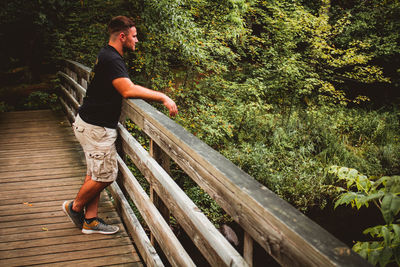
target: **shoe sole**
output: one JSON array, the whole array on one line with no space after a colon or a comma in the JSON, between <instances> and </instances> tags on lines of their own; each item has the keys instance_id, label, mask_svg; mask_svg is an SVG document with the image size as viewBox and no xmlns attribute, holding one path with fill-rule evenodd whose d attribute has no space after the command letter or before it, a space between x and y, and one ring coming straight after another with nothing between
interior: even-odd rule
<instances>
[{"instance_id":1,"label":"shoe sole","mask_svg":"<svg viewBox=\"0 0 400 267\"><path fill-rule=\"evenodd\" d=\"M87 234L94 234L96 233L108 235L106 234L114 234L118 232L119 230L119 229L113 232L107 232L95 230L86 229L82 229L82 233Z\"/></svg>"},{"instance_id":2,"label":"shoe sole","mask_svg":"<svg viewBox=\"0 0 400 267\"><path fill-rule=\"evenodd\" d=\"M65 207L68 202L69 201L64 201L63 206L62 204L62 208L64 212L72 223L77 227L79 228L79 226L75 224L75 223L71 217L70 216L68 212Z\"/></svg>"}]
</instances>

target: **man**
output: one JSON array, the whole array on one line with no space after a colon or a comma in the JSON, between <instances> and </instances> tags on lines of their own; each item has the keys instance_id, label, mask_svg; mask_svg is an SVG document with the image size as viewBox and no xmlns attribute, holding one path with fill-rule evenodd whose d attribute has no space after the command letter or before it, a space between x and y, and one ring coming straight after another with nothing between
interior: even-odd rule
<instances>
[{"instance_id":1,"label":"man","mask_svg":"<svg viewBox=\"0 0 400 267\"><path fill-rule=\"evenodd\" d=\"M140 98L148 100L162 102L172 117L178 113L175 102L163 93L155 91L133 84L130 79L122 56L125 50L135 50L135 46L138 41L136 29L132 20L124 16L113 17L108 26L109 36L109 42L107 46L101 49L91 75L91 79L88 89L73 126L75 134L84 149L87 165L87 173L85 180L76 197L73 201L64 201L63 210L73 223L86 234L96 233L107 234L114 234L119 230L117 226L109 225L97 216L99 198L101 191L116 179L118 170L115 143L117 136L117 125L121 110L122 98Z\"/></svg>"}]
</instances>

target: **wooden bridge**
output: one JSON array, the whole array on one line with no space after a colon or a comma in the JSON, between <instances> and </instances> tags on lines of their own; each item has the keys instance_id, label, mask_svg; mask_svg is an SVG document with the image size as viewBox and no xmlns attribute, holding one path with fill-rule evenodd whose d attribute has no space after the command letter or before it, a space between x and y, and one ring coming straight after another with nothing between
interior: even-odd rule
<instances>
[{"instance_id":1,"label":"wooden bridge","mask_svg":"<svg viewBox=\"0 0 400 267\"><path fill-rule=\"evenodd\" d=\"M365 266L369 264L323 229L205 144L164 115L142 100L124 100L122 114L118 128L119 134L119 178L109 188L112 198L105 193L101 197L100 215L112 223L119 224L121 231L114 236L84 235L70 223L61 210L63 200L74 198L81 184L85 171L84 158L70 126L85 93L90 69L74 61L65 61L65 67L59 73L60 82L61 102L69 121L61 114L47 111L0 113L0 266L47 265L73 265L102 266L106 265L151 266L193 266L199 264L170 228L171 218L182 228L210 266L255 266L253 259L253 245L255 241L282 266ZM195 182L217 202L243 230L243 249L239 250L231 245L176 183L170 174L171 159ZM127 119L133 121L150 140L149 152L123 127ZM148 195L126 164L127 160L133 162L146 179L150 187ZM146 224L143 228L131 207L139 212Z\"/></svg>"}]
</instances>

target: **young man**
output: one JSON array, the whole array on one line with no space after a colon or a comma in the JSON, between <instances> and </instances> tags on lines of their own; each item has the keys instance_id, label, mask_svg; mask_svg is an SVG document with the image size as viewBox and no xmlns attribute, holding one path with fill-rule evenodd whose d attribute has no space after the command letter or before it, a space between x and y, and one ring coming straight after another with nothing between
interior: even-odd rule
<instances>
[{"instance_id":1,"label":"young man","mask_svg":"<svg viewBox=\"0 0 400 267\"><path fill-rule=\"evenodd\" d=\"M116 179L118 171L115 143L117 136L117 125L121 110L122 98L140 98L148 100L162 102L172 117L178 113L175 102L163 93L155 91L133 84L129 77L125 64L122 57L125 50L135 50L135 46L138 41L136 29L132 20L124 16L113 17L108 26L109 36L109 42L107 46L101 49L91 75L91 79L88 89L73 126L75 134L84 149L87 165L87 174L83 184L74 200L64 202L63 207L64 212L77 227L81 228L83 233L88 234L94 233L113 234L119 230L117 226L108 225L101 219L97 215L100 192Z\"/></svg>"}]
</instances>

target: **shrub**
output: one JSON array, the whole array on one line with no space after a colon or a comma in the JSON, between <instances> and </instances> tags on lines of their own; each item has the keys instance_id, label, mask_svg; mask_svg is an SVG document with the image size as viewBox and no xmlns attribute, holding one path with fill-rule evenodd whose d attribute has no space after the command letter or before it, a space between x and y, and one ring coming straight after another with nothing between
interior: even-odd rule
<instances>
[{"instance_id":1,"label":"shrub","mask_svg":"<svg viewBox=\"0 0 400 267\"><path fill-rule=\"evenodd\" d=\"M332 166L330 172L336 175L339 181L342 181L343 187L337 186L338 191L342 192L335 204L335 208L340 205L350 205L354 208L359 209L364 206L375 205L381 212L385 225L380 225L368 228L363 231L364 234L370 235L373 240L364 242L357 241L352 249L368 260L371 264L376 265L385 266L390 263L394 262L400 265L400 220L399 216L400 208L400 176L385 176L378 179L375 177L368 178L364 175L360 174L357 170L349 168L336 166Z\"/></svg>"}]
</instances>

